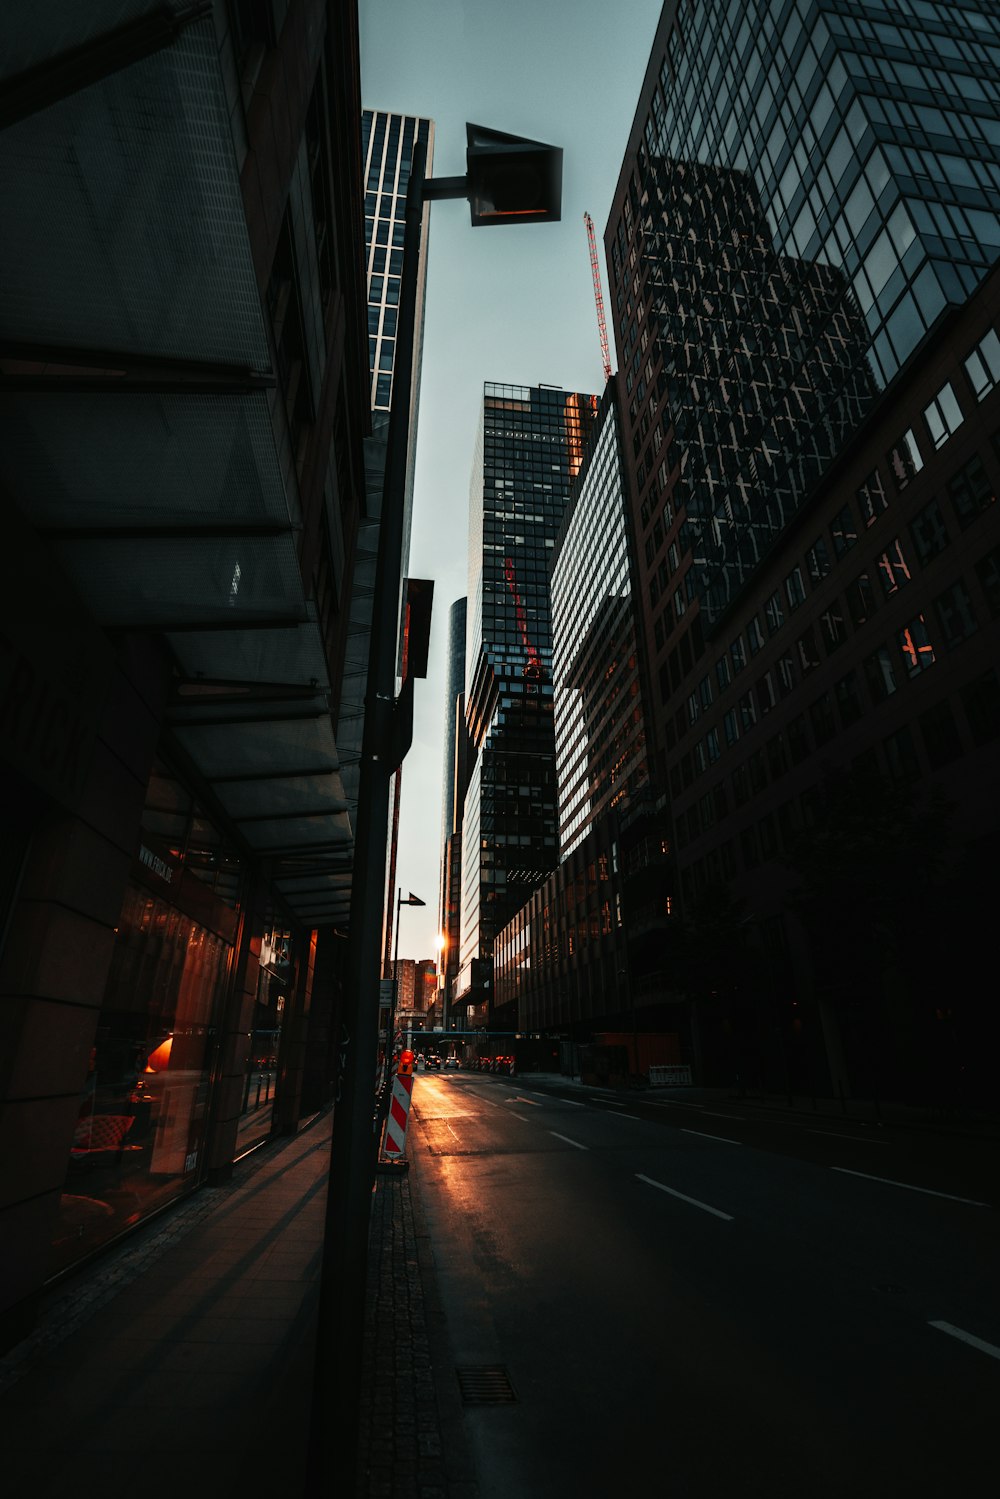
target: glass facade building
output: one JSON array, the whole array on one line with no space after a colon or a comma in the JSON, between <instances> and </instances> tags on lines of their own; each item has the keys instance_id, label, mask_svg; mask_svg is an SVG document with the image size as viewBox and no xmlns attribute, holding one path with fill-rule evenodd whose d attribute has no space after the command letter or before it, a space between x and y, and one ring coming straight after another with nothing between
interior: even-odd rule
<instances>
[{"instance_id":1,"label":"glass facade building","mask_svg":"<svg viewBox=\"0 0 1000 1499\"><path fill-rule=\"evenodd\" d=\"M495 935L557 863L558 851L549 570L559 528L596 414L598 398L557 388L486 384L471 488L466 676L467 718L474 763L466 796L463 834L460 968L455 994L469 1004L482 1001Z\"/></svg>"},{"instance_id":2,"label":"glass facade building","mask_svg":"<svg viewBox=\"0 0 1000 1499\"><path fill-rule=\"evenodd\" d=\"M682 543L692 554L680 606L699 598L710 626L724 611L874 400L891 382L945 309L962 306L1000 254L1000 15L993 3L844 3L840 0L700 0L683 4L666 3L606 236L622 373L633 430L647 446L635 474L650 516L668 491L685 511ZM675 458L661 452L655 436L684 440Z\"/></svg>"},{"instance_id":3,"label":"glass facade building","mask_svg":"<svg viewBox=\"0 0 1000 1499\"><path fill-rule=\"evenodd\" d=\"M554 553L551 586L553 633L553 673L560 858L566 858L597 818L616 805L622 812L648 780L640 669L633 604L615 382L608 385Z\"/></svg>"},{"instance_id":4,"label":"glass facade building","mask_svg":"<svg viewBox=\"0 0 1000 1499\"><path fill-rule=\"evenodd\" d=\"M441 972L447 994L456 975L459 955L462 819L468 770L468 736L465 721L465 654L467 619L467 600L463 597L453 603L450 609L444 719L444 768L442 792L442 821L439 931L447 945L442 951Z\"/></svg>"}]
</instances>

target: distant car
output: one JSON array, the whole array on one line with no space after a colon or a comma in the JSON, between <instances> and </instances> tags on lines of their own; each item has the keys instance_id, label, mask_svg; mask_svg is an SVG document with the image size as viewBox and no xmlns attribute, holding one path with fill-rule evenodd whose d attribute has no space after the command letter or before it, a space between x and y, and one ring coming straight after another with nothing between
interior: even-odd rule
<instances>
[{"instance_id":1,"label":"distant car","mask_svg":"<svg viewBox=\"0 0 1000 1499\"><path fill-rule=\"evenodd\" d=\"M459 1062L457 1057L453 1056L448 1056L444 1062L444 1070L459 1070Z\"/></svg>"},{"instance_id":2,"label":"distant car","mask_svg":"<svg viewBox=\"0 0 1000 1499\"><path fill-rule=\"evenodd\" d=\"M425 1059L425 1070L441 1070L441 1060L439 1056L435 1055L428 1055Z\"/></svg>"}]
</instances>

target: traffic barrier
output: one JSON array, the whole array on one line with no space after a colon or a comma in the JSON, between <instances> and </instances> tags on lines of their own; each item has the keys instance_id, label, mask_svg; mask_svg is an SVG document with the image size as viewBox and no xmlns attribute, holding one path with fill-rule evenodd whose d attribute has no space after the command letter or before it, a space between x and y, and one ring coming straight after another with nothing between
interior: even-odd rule
<instances>
[{"instance_id":1,"label":"traffic barrier","mask_svg":"<svg viewBox=\"0 0 1000 1499\"><path fill-rule=\"evenodd\" d=\"M664 1065L662 1066L651 1066L649 1070L649 1083L651 1087L688 1086L692 1085L692 1074L690 1065Z\"/></svg>"},{"instance_id":2,"label":"traffic barrier","mask_svg":"<svg viewBox=\"0 0 1000 1499\"><path fill-rule=\"evenodd\" d=\"M406 1132L414 1079L411 1071L407 1073L399 1072L393 1079L392 1093L383 1142L382 1155L384 1159L399 1160L405 1155Z\"/></svg>"}]
</instances>

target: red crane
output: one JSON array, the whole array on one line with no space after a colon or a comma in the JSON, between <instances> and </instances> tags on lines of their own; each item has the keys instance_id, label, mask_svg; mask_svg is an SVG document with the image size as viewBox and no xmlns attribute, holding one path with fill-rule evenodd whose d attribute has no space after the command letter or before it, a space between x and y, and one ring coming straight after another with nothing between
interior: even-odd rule
<instances>
[{"instance_id":1,"label":"red crane","mask_svg":"<svg viewBox=\"0 0 1000 1499\"><path fill-rule=\"evenodd\" d=\"M587 232L597 316L605 383L610 380L612 373L598 258L593 222L589 213L585 211L584 218Z\"/></svg>"}]
</instances>

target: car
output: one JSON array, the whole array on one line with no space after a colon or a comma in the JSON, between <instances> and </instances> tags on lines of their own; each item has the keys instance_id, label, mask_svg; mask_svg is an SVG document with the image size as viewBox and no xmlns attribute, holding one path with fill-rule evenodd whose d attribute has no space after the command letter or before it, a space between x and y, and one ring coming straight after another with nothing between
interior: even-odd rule
<instances>
[{"instance_id":1,"label":"car","mask_svg":"<svg viewBox=\"0 0 1000 1499\"><path fill-rule=\"evenodd\" d=\"M457 1057L453 1056L448 1056L444 1062L444 1070L459 1070L459 1061Z\"/></svg>"},{"instance_id":2,"label":"car","mask_svg":"<svg viewBox=\"0 0 1000 1499\"><path fill-rule=\"evenodd\" d=\"M428 1055L425 1059L425 1070L429 1071L433 1070L437 1071L441 1069L441 1060L439 1056L435 1055Z\"/></svg>"}]
</instances>

